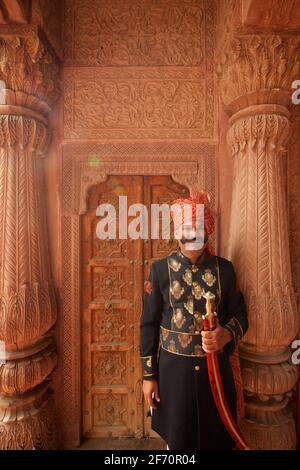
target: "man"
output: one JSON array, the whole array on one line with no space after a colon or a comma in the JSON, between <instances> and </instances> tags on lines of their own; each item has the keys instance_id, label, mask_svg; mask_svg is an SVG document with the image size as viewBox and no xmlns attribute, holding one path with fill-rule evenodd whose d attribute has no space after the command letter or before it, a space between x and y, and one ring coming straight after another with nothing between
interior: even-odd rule
<instances>
[{"instance_id":1,"label":"man","mask_svg":"<svg viewBox=\"0 0 300 470\"><path fill-rule=\"evenodd\" d=\"M143 390L146 403L152 413L152 429L164 438L170 450L189 449L233 449L235 443L222 421L212 393L207 367L206 354L216 352L226 402L233 417L236 421L237 393L230 361L230 357L248 328L247 314L243 296L237 287L235 272L231 262L223 258L213 255L209 243L209 236L214 232L214 220L210 209L207 193L201 192L188 199L179 199L173 202L171 213L175 227L183 229L178 250L167 257L152 263L149 279L145 286L144 307L140 324L141 339L140 347L143 375ZM207 291L215 297L215 310L217 317L217 327L212 331L204 331L203 326ZM204 204L204 244L199 244L199 233L196 221L196 208L199 203ZM189 221L183 218L184 204L189 204L192 209L192 216Z\"/></svg>"}]
</instances>

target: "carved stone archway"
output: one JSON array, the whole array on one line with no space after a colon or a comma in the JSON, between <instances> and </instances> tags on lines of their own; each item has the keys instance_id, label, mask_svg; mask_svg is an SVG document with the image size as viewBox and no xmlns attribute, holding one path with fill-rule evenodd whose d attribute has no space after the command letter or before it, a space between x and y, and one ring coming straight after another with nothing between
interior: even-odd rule
<instances>
[{"instance_id":1,"label":"carved stone archway","mask_svg":"<svg viewBox=\"0 0 300 470\"><path fill-rule=\"evenodd\" d=\"M215 147L205 142L180 143L146 142L140 143L66 144L62 147L61 200L61 279L62 311L58 326L59 332L59 364L57 372L61 388L58 392L60 399L59 407L60 413L59 419L61 424L64 448L73 448L79 445L81 437L81 410L80 399L81 395L80 344L80 230L81 216L86 210L86 197L90 187L106 179L108 175L171 175L175 181L190 188L195 184L209 191L214 206L216 200L215 187Z\"/></svg>"}]
</instances>

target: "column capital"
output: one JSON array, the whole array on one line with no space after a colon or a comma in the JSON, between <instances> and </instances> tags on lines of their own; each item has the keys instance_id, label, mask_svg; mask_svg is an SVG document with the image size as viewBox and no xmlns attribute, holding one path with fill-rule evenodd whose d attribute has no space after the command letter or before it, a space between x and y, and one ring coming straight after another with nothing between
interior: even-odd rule
<instances>
[{"instance_id":1,"label":"column capital","mask_svg":"<svg viewBox=\"0 0 300 470\"><path fill-rule=\"evenodd\" d=\"M60 93L59 78L60 73L59 60L51 46L43 35L39 30L37 26L25 25L6 25L0 27L0 66L1 104L16 105L30 108L45 116L47 116L51 109L51 105L58 99Z\"/></svg>"},{"instance_id":2,"label":"column capital","mask_svg":"<svg viewBox=\"0 0 300 470\"><path fill-rule=\"evenodd\" d=\"M279 34L272 33L250 34L244 34L230 32L224 42L224 46L220 59L219 71L221 94L223 102L229 113L233 114L247 107L260 104L276 104L286 107L291 106L292 102L291 97L293 92L292 82L300 77L300 35L287 33Z\"/></svg>"}]
</instances>

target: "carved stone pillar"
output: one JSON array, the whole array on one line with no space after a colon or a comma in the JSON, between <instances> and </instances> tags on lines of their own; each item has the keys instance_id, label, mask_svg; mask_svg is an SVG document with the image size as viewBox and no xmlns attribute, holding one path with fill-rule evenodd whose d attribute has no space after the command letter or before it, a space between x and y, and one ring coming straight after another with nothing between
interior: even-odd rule
<instances>
[{"instance_id":1,"label":"carved stone pillar","mask_svg":"<svg viewBox=\"0 0 300 470\"><path fill-rule=\"evenodd\" d=\"M49 105L57 96L54 77L58 70L53 55L40 41L34 28L10 26L0 32L0 77L2 88L0 110L0 315L0 340L4 342L5 352L0 359L0 449L50 449L56 447L56 431L52 391L50 387L50 375L56 364L56 350L51 331L56 319L57 312L55 290L51 277L48 248L43 167L43 160L50 138L47 116L50 110Z\"/></svg>"},{"instance_id":2,"label":"carved stone pillar","mask_svg":"<svg viewBox=\"0 0 300 470\"><path fill-rule=\"evenodd\" d=\"M245 393L245 418L240 426L246 441L252 449L294 449L296 445L295 425L290 404L290 398L297 379L297 367L291 363L290 343L297 334L297 310L292 285L288 235L286 189L284 162L290 129L291 83L299 71L299 37L271 35L241 35L230 38L223 62L221 83L224 102L231 116L229 123L228 140L234 163L232 206L230 225L229 256L236 268L241 289L244 293L248 307L250 328L240 346L240 353Z\"/></svg>"}]
</instances>

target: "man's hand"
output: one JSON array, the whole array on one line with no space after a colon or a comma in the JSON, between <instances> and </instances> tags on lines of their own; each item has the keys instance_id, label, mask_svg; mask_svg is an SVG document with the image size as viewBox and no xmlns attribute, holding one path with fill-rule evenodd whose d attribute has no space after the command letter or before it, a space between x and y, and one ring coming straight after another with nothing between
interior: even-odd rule
<instances>
[{"instance_id":1,"label":"man's hand","mask_svg":"<svg viewBox=\"0 0 300 470\"><path fill-rule=\"evenodd\" d=\"M143 383L143 390L145 401L149 409L151 407L155 409L156 409L156 407L153 401L152 395L154 392L154 399L158 402L160 402L160 399L158 391L158 384L156 379L152 380L144 380Z\"/></svg>"},{"instance_id":2,"label":"man's hand","mask_svg":"<svg viewBox=\"0 0 300 470\"><path fill-rule=\"evenodd\" d=\"M231 333L225 328L224 328L217 323L217 327L212 331L201 331L202 339L202 344L203 350L207 353L217 352L223 348L232 338Z\"/></svg>"}]
</instances>

